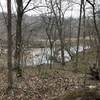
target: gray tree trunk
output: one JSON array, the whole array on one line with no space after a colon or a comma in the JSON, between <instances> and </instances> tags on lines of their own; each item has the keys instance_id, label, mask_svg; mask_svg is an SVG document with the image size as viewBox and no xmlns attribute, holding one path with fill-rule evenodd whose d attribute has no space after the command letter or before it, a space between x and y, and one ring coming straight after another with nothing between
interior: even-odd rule
<instances>
[{"instance_id":1,"label":"gray tree trunk","mask_svg":"<svg viewBox=\"0 0 100 100\"><path fill-rule=\"evenodd\" d=\"M21 56L22 42L22 24L23 10L23 0L16 0L17 6L17 15L16 28L16 45L15 58L15 66L17 70L16 69L17 73L17 77L21 77L22 75L21 64L20 60L21 62Z\"/></svg>"},{"instance_id":2,"label":"gray tree trunk","mask_svg":"<svg viewBox=\"0 0 100 100\"><path fill-rule=\"evenodd\" d=\"M85 40L86 36L86 21L84 20L86 20L85 7L85 1L83 0L83 29L84 27L83 32L83 56L85 56L85 52L86 42L86 38Z\"/></svg>"},{"instance_id":3,"label":"gray tree trunk","mask_svg":"<svg viewBox=\"0 0 100 100\"><path fill-rule=\"evenodd\" d=\"M11 0L7 0L7 12L8 16L7 21L8 23L7 24L8 38L8 88L9 90L12 89L13 82L13 78L12 75L13 77L12 72L12 22L11 18L12 20L11 15Z\"/></svg>"},{"instance_id":4,"label":"gray tree trunk","mask_svg":"<svg viewBox=\"0 0 100 100\"><path fill-rule=\"evenodd\" d=\"M80 11L79 23L78 30L77 41L77 45L76 56L76 60L74 68L75 66L75 71L77 68L78 64L79 52L79 44L80 40L79 42L80 38L80 34L81 24L82 12L82 10L83 0L81 0Z\"/></svg>"}]
</instances>

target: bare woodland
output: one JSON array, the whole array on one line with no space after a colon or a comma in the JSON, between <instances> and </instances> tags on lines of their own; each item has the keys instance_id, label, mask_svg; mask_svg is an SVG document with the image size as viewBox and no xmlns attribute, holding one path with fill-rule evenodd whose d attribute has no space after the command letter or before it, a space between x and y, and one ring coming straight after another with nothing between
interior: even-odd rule
<instances>
[{"instance_id":1,"label":"bare woodland","mask_svg":"<svg viewBox=\"0 0 100 100\"><path fill-rule=\"evenodd\" d=\"M6 0L5 4L6 7L3 6L2 0L0 0L0 100L100 100L100 27L100 0L36 0Z\"/></svg>"}]
</instances>

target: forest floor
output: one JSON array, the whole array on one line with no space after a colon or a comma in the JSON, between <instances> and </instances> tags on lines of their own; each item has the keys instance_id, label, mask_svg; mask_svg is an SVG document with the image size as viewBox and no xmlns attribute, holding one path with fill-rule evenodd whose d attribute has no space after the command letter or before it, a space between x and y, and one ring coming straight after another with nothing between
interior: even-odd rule
<instances>
[{"instance_id":1,"label":"forest floor","mask_svg":"<svg viewBox=\"0 0 100 100\"><path fill-rule=\"evenodd\" d=\"M87 52L86 56L83 61L83 56L80 56L83 54L80 54L79 65L77 73L73 71L72 63L73 63L72 61L67 63L66 64L63 68L60 64L55 64L52 69L48 69L50 68L46 66L48 65L42 66L44 65L40 66L42 68L40 69L31 67L23 69L23 77L17 80L15 77L15 72L13 72L14 81L13 82L13 87L14 87L11 92L7 94L7 90L6 92L7 86L7 69L1 68L0 71L0 100L94 100L95 94L96 89L100 86L100 82L98 81L93 80L89 79L88 75L86 74L84 74L88 72L89 63L94 61L95 57L95 53L91 52ZM88 99L85 99L85 97L88 97ZM84 96L84 99L81 98L83 98Z\"/></svg>"}]
</instances>

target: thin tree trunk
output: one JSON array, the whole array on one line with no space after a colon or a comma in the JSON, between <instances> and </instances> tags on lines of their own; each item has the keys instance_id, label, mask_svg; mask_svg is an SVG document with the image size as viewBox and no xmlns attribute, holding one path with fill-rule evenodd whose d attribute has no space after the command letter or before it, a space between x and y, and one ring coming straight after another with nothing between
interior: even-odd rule
<instances>
[{"instance_id":1,"label":"thin tree trunk","mask_svg":"<svg viewBox=\"0 0 100 100\"><path fill-rule=\"evenodd\" d=\"M86 20L85 11L85 1L83 0L83 28L84 26L83 33L83 55L85 58L85 52L86 42L85 37L86 39L86 31L85 33L86 29L85 27L86 25L85 18Z\"/></svg>"},{"instance_id":2,"label":"thin tree trunk","mask_svg":"<svg viewBox=\"0 0 100 100\"><path fill-rule=\"evenodd\" d=\"M58 6L59 12L59 21L58 19L59 23L59 28L58 29L60 41L61 48L61 52L62 64L64 67L65 63L64 50L64 40L63 27L63 23L64 19L63 21L64 18L62 18L62 9L60 8L62 8L61 4L61 0L59 2L60 10ZM64 17L64 16L63 15L63 17Z\"/></svg>"},{"instance_id":3,"label":"thin tree trunk","mask_svg":"<svg viewBox=\"0 0 100 100\"><path fill-rule=\"evenodd\" d=\"M61 49L61 59L62 61L61 62L63 66L65 65L65 61L64 52L64 42L62 34L60 33L62 33L63 32L59 33L60 34L61 34L60 37L60 41ZM60 32L62 29L59 31Z\"/></svg>"},{"instance_id":4,"label":"thin tree trunk","mask_svg":"<svg viewBox=\"0 0 100 100\"><path fill-rule=\"evenodd\" d=\"M100 34L99 30L97 26L96 18L95 7L95 0L93 0L93 2L92 4L90 0L85 0L92 6L93 10L93 16L94 26L96 31L96 35L98 40L97 46L97 50L98 58L97 57L98 61L98 65L99 73L100 75Z\"/></svg>"},{"instance_id":5,"label":"thin tree trunk","mask_svg":"<svg viewBox=\"0 0 100 100\"><path fill-rule=\"evenodd\" d=\"M50 69L52 69L52 65L53 61L52 63L53 59L52 56L53 58L53 45L54 44L50 43L50 49L51 53L50 56L51 54L50 63Z\"/></svg>"},{"instance_id":6,"label":"thin tree trunk","mask_svg":"<svg viewBox=\"0 0 100 100\"><path fill-rule=\"evenodd\" d=\"M68 45L69 53L71 48L71 44L72 32L72 19L73 21L72 15L73 7L71 10L70 23L70 27L69 36Z\"/></svg>"},{"instance_id":7,"label":"thin tree trunk","mask_svg":"<svg viewBox=\"0 0 100 100\"><path fill-rule=\"evenodd\" d=\"M74 68L75 66L75 69L76 71L78 64L79 51L79 45L80 35L81 23L82 11L83 0L81 0L80 11L79 23L78 30L77 41L77 45L76 56L76 60Z\"/></svg>"},{"instance_id":8,"label":"thin tree trunk","mask_svg":"<svg viewBox=\"0 0 100 100\"><path fill-rule=\"evenodd\" d=\"M98 59L97 57L98 61L98 65L99 73L100 75L100 35L97 25L96 21L95 8L95 0L93 0L93 16L94 24L97 36L98 40L97 49Z\"/></svg>"},{"instance_id":9,"label":"thin tree trunk","mask_svg":"<svg viewBox=\"0 0 100 100\"><path fill-rule=\"evenodd\" d=\"M11 0L7 0L7 8L8 16L8 20L6 21L8 21L7 25L8 35L8 89L11 90L12 88L13 82L13 78L12 75L13 77L12 72L12 33L11 35L12 31L12 22L11 18L12 20L11 15Z\"/></svg>"},{"instance_id":10,"label":"thin tree trunk","mask_svg":"<svg viewBox=\"0 0 100 100\"><path fill-rule=\"evenodd\" d=\"M17 77L21 77L22 75L21 64L20 60L21 62L21 56L22 42L22 23L23 11L22 13L23 9L23 0L18 0L16 1L17 3L17 20L16 24L17 22L16 27L16 45L15 58L15 66L17 70Z\"/></svg>"}]
</instances>

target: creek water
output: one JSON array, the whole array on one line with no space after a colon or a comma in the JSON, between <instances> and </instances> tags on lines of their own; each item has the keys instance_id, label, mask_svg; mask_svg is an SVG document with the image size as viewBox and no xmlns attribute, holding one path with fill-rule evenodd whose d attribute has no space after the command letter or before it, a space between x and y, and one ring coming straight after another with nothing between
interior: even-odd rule
<instances>
[{"instance_id":1,"label":"creek water","mask_svg":"<svg viewBox=\"0 0 100 100\"><path fill-rule=\"evenodd\" d=\"M28 52L26 59L26 65L29 66L35 65L46 64L50 63L50 61L51 53L50 48L32 48L26 52ZM64 50L65 63L66 62L67 62L71 60L71 58L68 52L66 51L68 50ZM61 60L61 50L58 50L56 55L56 59L59 63ZM77 50L76 46L72 47L71 46L70 51L73 55L74 54L76 53L76 48ZM83 50L83 46L79 46L79 52L82 52ZM89 49L89 46L86 46L85 49ZM54 50L53 55L54 55L56 50L54 48L53 52Z\"/></svg>"}]
</instances>

